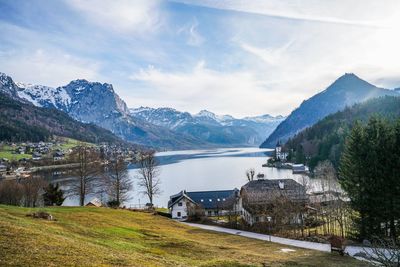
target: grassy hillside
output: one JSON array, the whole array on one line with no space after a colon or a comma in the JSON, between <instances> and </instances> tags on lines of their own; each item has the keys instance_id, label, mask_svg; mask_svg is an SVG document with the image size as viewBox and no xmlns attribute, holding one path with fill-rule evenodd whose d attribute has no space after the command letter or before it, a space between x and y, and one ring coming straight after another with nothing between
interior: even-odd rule
<instances>
[{"instance_id":1,"label":"grassy hillside","mask_svg":"<svg viewBox=\"0 0 400 267\"><path fill-rule=\"evenodd\" d=\"M342 257L338 255L294 248L294 252L284 252L280 249L289 247L281 245L224 234L216 233L189 227L160 216L147 213L99 208L56 207L41 209L51 213L57 220L52 222L25 216L30 212L38 210L0 205L0 266L263 266L321 266L322 262L324 266L366 266L366 264L347 257Z\"/></svg>"},{"instance_id":2,"label":"grassy hillside","mask_svg":"<svg viewBox=\"0 0 400 267\"><path fill-rule=\"evenodd\" d=\"M14 154L15 148L14 150L11 146L5 145L4 146L0 146L0 159L5 158L9 160L18 160L24 158L32 158L32 155L30 154Z\"/></svg>"},{"instance_id":3,"label":"grassy hillside","mask_svg":"<svg viewBox=\"0 0 400 267\"><path fill-rule=\"evenodd\" d=\"M296 135L285 144L285 149L294 151L293 156L298 163L307 163L312 170L316 166L318 162L329 159L333 163L335 167L338 167L346 136L348 135L353 124L357 120L365 123L369 118L374 115L380 116L392 121L400 118L400 97L388 96L377 98L346 108L342 111L335 113L324 118L314 125L302 131Z\"/></svg>"}]
</instances>

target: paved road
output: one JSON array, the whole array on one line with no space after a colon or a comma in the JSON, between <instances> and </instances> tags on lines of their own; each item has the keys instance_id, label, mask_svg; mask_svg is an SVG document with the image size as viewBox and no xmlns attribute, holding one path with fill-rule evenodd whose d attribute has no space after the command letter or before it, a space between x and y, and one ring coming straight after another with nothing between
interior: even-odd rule
<instances>
[{"instance_id":1,"label":"paved road","mask_svg":"<svg viewBox=\"0 0 400 267\"><path fill-rule=\"evenodd\" d=\"M218 232L236 235L252 238L260 240L269 241L276 243L297 247L326 252L331 252L331 244L325 244L313 242L303 241L284 238L269 235L250 232L216 226L207 225L182 222L185 224L190 226Z\"/></svg>"}]
</instances>

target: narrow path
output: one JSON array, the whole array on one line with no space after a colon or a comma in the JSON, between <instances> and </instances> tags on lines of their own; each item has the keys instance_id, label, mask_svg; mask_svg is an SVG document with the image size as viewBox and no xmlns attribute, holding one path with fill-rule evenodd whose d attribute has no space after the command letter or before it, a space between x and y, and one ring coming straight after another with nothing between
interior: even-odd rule
<instances>
[{"instance_id":1,"label":"narrow path","mask_svg":"<svg viewBox=\"0 0 400 267\"><path fill-rule=\"evenodd\" d=\"M183 222L185 224L190 226L212 231L236 235L255 239L267 241L297 247L326 252L331 252L331 244L325 244L313 242L303 241L284 238L263 234L256 233L252 232L233 229L216 226L206 225L193 223L189 223Z\"/></svg>"}]
</instances>

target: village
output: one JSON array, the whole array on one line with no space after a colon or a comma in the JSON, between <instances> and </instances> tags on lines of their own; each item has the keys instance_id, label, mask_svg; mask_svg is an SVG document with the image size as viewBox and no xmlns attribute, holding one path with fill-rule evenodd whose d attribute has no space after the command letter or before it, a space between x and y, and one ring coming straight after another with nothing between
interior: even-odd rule
<instances>
[{"instance_id":1,"label":"village","mask_svg":"<svg viewBox=\"0 0 400 267\"><path fill-rule=\"evenodd\" d=\"M26 178L30 178L37 172L43 170L54 170L53 174L59 174L61 170L65 170L74 168L74 164L69 157L76 147L83 145L93 148L101 154L104 160L109 153L117 151L128 161L135 157L136 150L128 147L116 146L104 142L96 145L88 143L83 143L73 139L67 138L56 137L52 139L54 140L35 142L0 142L0 180L4 179L5 180Z\"/></svg>"}]
</instances>

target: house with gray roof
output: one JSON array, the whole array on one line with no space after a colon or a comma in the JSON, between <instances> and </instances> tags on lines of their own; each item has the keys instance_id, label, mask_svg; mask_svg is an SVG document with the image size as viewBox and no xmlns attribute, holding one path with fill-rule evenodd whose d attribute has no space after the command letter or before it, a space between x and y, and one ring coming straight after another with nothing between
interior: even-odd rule
<instances>
[{"instance_id":1,"label":"house with gray roof","mask_svg":"<svg viewBox=\"0 0 400 267\"><path fill-rule=\"evenodd\" d=\"M258 179L256 180L250 181L241 188L239 201L238 203L241 216L249 225L253 225L254 223L272 221L276 219L275 217L281 217L281 214L277 214L277 212L284 213L290 217L289 220L297 220L299 215L297 213L299 209L306 208L309 201L305 187L292 179ZM281 210L278 209L282 206L285 205Z\"/></svg>"},{"instance_id":2,"label":"house with gray roof","mask_svg":"<svg viewBox=\"0 0 400 267\"><path fill-rule=\"evenodd\" d=\"M172 218L177 219L186 220L190 212L190 209L198 207L204 209L206 216L216 216L225 214L228 209L233 205L239 194L239 190L235 188L236 189L230 190L204 191L188 192L184 190L174 195L170 196L170 199L168 203L168 207L171 214Z\"/></svg>"}]
</instances>

